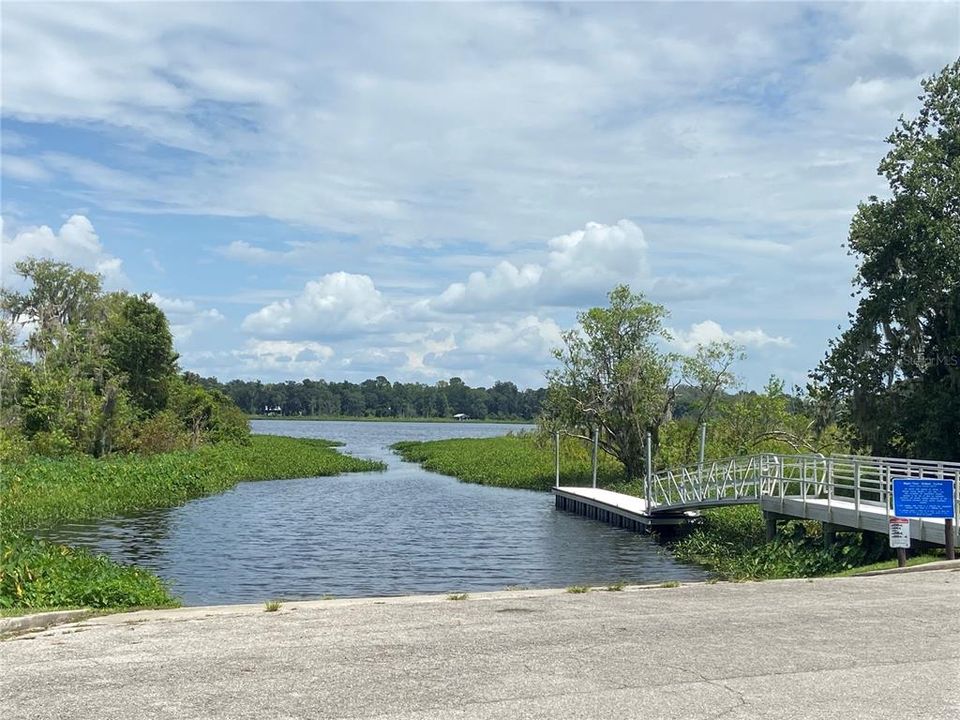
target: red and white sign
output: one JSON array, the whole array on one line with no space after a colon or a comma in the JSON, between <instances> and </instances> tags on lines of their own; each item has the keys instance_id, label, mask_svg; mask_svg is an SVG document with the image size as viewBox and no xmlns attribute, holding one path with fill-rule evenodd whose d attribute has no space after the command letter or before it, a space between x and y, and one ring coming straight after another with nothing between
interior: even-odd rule
<instances>
[{"instance_id":1,"label":"red and white sign","mask_svg":"<svg viewBox=\"0 0 960 720\"><path fill-rule=\"evenodd\" d=\"M905 518L890 517L889 520L889 542L891 548L910 548L910 520Z\"/></svg>"}]
</instances>

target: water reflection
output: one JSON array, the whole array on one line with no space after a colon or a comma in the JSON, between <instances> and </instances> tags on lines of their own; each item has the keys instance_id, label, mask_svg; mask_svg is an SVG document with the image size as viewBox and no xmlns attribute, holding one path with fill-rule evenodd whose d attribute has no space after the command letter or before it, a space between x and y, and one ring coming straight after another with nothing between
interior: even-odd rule
<instances>
[{"instance_id":1,"label":"water reflection","mask_svg":"<svg viewBox=\"0 0 960 720\"><path fill-rule=\"evenodd\" d=\"M680 565L648 538L555 510L549 494L464 484L399 460L387 447L396 440L498 435L518 428L509 425L256 421L255 432L336 439L346 442L345 452L386 461L387 471L335 477L244 483L223 494L194 501L180 507L60 527L46 533L50 539L91 547L116 559L147 567L167 579L186 604L256 602L271 597L298 599L329 595L353 596L502 589L507 586L561 586L622 580L650 581L701 579L703 571Z\"/></svg>"}]
</instances>

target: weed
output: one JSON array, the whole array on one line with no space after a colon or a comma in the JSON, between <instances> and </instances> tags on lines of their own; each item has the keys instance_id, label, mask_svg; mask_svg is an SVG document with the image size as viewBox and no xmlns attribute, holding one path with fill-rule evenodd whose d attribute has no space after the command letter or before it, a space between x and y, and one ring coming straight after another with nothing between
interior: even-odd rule
<instances>
[{"instance_id":1,"label":"weed","mask_svg":"<svg viewBox=\"0 0 960 720\"><path fill-rule=\"evenodd\" d=\"M627 584L625 581L618 581L607 586L605 590L613 592L623 591Z\"/></svg>"},{"instance_id":2,"label":"weed","mask_svg":"<svg viewBox=\"0 0 960 720\"><path fill-rule=\"evenodd\" d=\"M455 593L447 596L447 600L454 601L462 601L468 598L468 593Z\"/></svg>"},{"instance_id":3,"label":"weed","mask_svg":"<svg viewBox=\"0 0 960 720\"><path fill-rule=\"evenodd\" d=\"M273 599L265 602L265 612L276 612L281 608L282 604L281 600Z\"/></svg>"},{"instance_id":4,"label":"weed","mask_svg":"<svg viewBox=\"0 0 960 720\"><path fill-rule=\"evenodd\" d=\"M392 447L405 460L417 462L427 469L453 476L463 481L485 485L540 490L549 490L555 482L555 451L551 441L530 433L520 433L516 435L479 439L457 439L423 442L399 442ZM591 474L590 453L582 443L566 437L561 444L561 475L567 484L586 484L590 482ZM599 464L598 479L603 484L623 481L623 466L617 461L602 453Z\"/></svg>"},{"instance_id":5,"label":"weed","mask_svg":"<svg viewBox=\"0 0 960 720\"><path fill-rule=\"evenodd\" d=\"M704 512L699 526L671 546L675 556L681 561L703 565L712 570L719 579L737 581L766 579L811 577L842 572L877 560L890 551L871 537L871 533L841 533L830 550L824 548L819 523L808 521L792 521L784 524L778 537L769 543L765 541L763 519L757 506L744 506L709 510Z\"/></svg>"},{"instance_id":6,"label":"weed","mask_svg":"<svg viewBox=\"0 0 960 720\"><path fill-rule=\"evenodd\" d=\"M578 594L587 593L592 589L588 586L580 585L574 585L567 588L566 591L567 593Z\"/></svg>"},{"instance_id":7,"label":"weed","mask_svg":"<svg viewBox=\"0 0 960 720\"><path fill-rule=\"evenodd\" d=\"M681 585L680 581L672 580L670 581L666 581L659 584L658 587L663 588L675 588Z\"/></svg>"}]
</instances>

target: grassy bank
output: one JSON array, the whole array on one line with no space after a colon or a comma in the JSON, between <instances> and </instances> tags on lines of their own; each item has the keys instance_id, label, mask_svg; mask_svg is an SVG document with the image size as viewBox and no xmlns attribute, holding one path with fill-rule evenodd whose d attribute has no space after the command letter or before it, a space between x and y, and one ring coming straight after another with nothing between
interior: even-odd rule
<instances>
[{"instance_id":1,"label":"grassy bank","mask_svg":"<svg viewBox=\"0 0 960 720\"><path fill-rule=\"evenodd\" d=\"M421 464L426 469L453 476L466 482L504 487L538 490L549 490L555 482L555 452L553 439L529 433L481 439L460 439L420 442L409 441L397 443L392 447L403 459ZM572 484L589 484L591 480L591 463L590 450L581 442L566 438L561 443L561 476L565 482ZM598 484L608 485L623 481L622 465L601 453L598 469Z\"/></svg>"},{"instance_id":2,"label":"grassy bank","mask_svg":"<svg viewBox=\"0 0 960 720\"><path fill-rule=\"evenodd\" d=\"M38 458L4 466L0 488L0 607L117 607L171 605L176 603L158 578L142 570L123 566L81 550L36 541L29 537L29 528L178 505L195 498L221 492L242 481L335 475L339 473L381 469L380 463L343 456L326 441L269 436L253 436L249 445L208 445L195 451L142 456L127 456L98 460L86 457L57 460Z\"/></svg>"},{"instance_id":3,"label":"grassy bank","mask_svg":"<svg viewBox=\"0 0 960 720\"><path fill-rule=\"evenodd\" d=\"M844 574L895 564L885 537L870 533L840 532L832 548L824 549L821 523L799 520L783 524L778 539L769 543L765 541L765 528L760 510L754 505L706 510L700 522L680 537L670 541L669 547L680 561L704 566L721 578L732 580L752 580ZM393 448L406 460L417 462L427 469L453 476L463 481L503 487L549 490L554 485L554 451L552 439L528 434L507 437L397 443ZM582 442L565 439L561 448L561 479L571 485L585 485L591 482L590 451ZM625 482L622 465L602 454L598 472L598 484L618 492L643 496L643 482ZM928 559L938 559L933 553Z\"/></svg>"}]
</instances>

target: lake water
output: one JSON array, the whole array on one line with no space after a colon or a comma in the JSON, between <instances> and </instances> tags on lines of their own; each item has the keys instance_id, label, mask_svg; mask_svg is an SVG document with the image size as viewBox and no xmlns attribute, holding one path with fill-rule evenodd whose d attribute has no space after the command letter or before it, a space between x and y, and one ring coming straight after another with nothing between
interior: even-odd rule
<instances>
[{"instance_id":1,"label":"lake water","mask_svg":"<svg viewBox=\"0 0 960 720\"><path fill-rule=\"evenodd\" d=\"M707 577L703 570L679 564L650 538L555 510L551 494L473 485L427 471L401 460L388 449L395 441L497 436L524 428L514 425L485 424L289 421L253 421L253 432L341 440L348 454L385 461L388 470L331 477L243 483L222 494L196 500L179 507L60 527L41 534L45 538L93 549L149 569L166 579L187 605L258 602L271 598L302 599L331 595L339 597L498 590L510 586L549 587L629 581L695 580Z\"/></svg>"}]
</instances>

